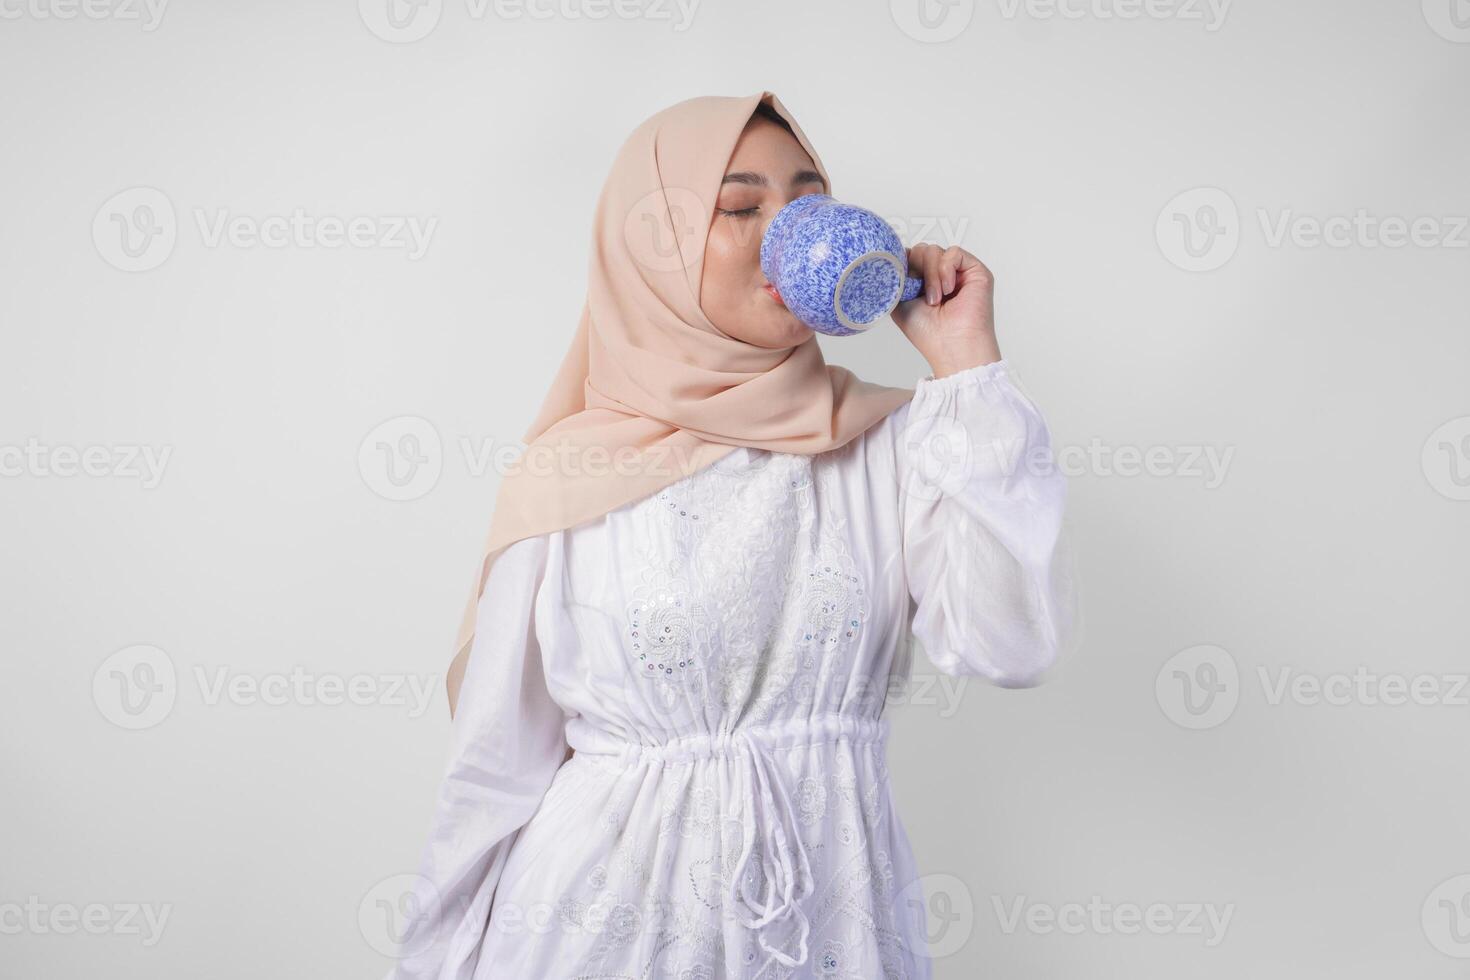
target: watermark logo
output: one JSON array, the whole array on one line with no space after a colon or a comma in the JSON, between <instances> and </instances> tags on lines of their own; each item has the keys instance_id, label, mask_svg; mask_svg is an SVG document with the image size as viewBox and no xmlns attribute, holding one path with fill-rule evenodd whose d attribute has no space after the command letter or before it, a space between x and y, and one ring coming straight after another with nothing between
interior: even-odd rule
<instances>
[{"instance_id":1,"label":"watermark logo","mask_svg":"<svg viewBox=\"0 0 1470 980\"><path fill-rule=\"evenodd\" d=\"M106 201L95 214L92 229L93 242L99 254L109 265L126 272L139 272L151 270L163 264L173 252L178 236L178 224L172 203L166 194L156 188L140 186L121 191Z\"/></svg>"},{"instance_id":2,"label":"watermark logo","mask_svg":"<svg viewBox=\"0 0 1470 980\"><path fill-rule=\"evenodd\" d=\"M1238 210L1234 201L1225 191L1214 187L1199 187L1179 193L1167 203L1157 217L1155 231L1158 247L1166 259L1179 268L1194 272L1212 271L1223 266L1234 256L1239 244L1241 231Z\"/></svg>"},{"instance_id":3,"label":"watermark logo","mask_svg":"<svg viewBox=\"0 0 1470 980\"><path fill-rule=\"evenodd\" d=\"M1421 925L1426 938L1435 949L1448 956L1461 959L1470 958L1470 874L1460 874L1439 884L1426 898L1421 910Z\"/></svg>"},{"instance_id":4,"label":"watermark logo","mask_svg":"<svg viewBox=\"0 0 1470 980\"><path fill-rule=\"evenodd\" d=\"M1237 663L1231 654L1219 646L1203 644L1181 650L1166 661L1156 676L1155 692L1157 701L1165 716L1181 727L1194 730L1214 728L1228 720L1234 712L1239 701L1241 687Z\"/></svg>"},{"instance_id":5,"label":"watermark logo","mask_svg":"<svg viewBox=\"0 0 1470 980\"><path fill-rule=\"evenodd\" d=\"M438 24L442 14L443 0L358 0L359 15L369 31L382 40L392 43L411 43L422 39L432 32Z\"/></svg>"},{"instance_id":6,"label":"watermark logo","mask_svg":"<svg viewBox=\"0 0 1470 980\"><path fill-rule=\"evenodd\" d=\"M893 20L902 32L915 40L925 43L941 43L952 39L962 33L972 21L975 9L975 0L890 0L890 13Z\"/></svg>"},{"instance_id":7,"label":"watermark logo","mask_svg":"<svg viewBox=\"0 0 1470 980\"><path fill-rule=\"evenodd\" d=\"M654 272L668 273L690 268L702 258L703 229L708 225L705 218L709 211L698 194L689 188L676 187L653 191L638 199L629 210L624 223L625 241L635 261Z\"/></svg>"},{"instance_id":8,"label":"watermark logo","mask_svg":"<svg viewBox=\"0 0 1470 980\"><path fill-rule=\"evenodd\" d=\"M1461 501L1470 500L1470 416L1462 416L1446 422L1433 431L1423 445L1421 460L1422 470L1430 486L1437 492L1450 500Z\"/></svg>"},{"instance_id":9,"label":"watermark logo","mask_svg":"<svg viewBox=\"0 0 1470 980\"><path fill-rule=\"evenodd\" d=\"M418 499L433 490L441 477L443 466L443 447L439 432L429 420L416 416L399 416L382 423L368 433L359 446L358 459L359 472L365 484L376 494L388 500L403 501Z\"/></svg>"},{"instance_id":10,"label":"watermark logo","mask_svg":"<svg viewBox=\"0 0 1470 980\"><path fill-rule=\"evenodd\" d=\"M976 468L976 462L968 432L959 420L938 414L909 419L898 436L900 467L900 494L922 500L937 500L959 493L971 480ZM1007 465L1015 466L1005 453L1005 446L992 446L997 452L996 466L1004 471ZM986 476L994 479L994 474L987 471Z\"/></svg>"},{"instance_id":11,"label":"watermark logo","mask_svg":"<svg viewBox=\"0 0 1470 980\"><path fill-rule=\"evenodd\" d=\"M976 918L973 894L962 879L948 873L933 873L914 879L894 897L894 913L911 924L913 934L922 936L928 946L928 954L931 959L940 959L956 954L966 946L973 934Z\"/></svg>"},{"instance_id":12,"label":"watermark logo","mask_svg":"<svg viewBox=\"0 0 1470 980\"><path fill-rule=\"evenodd\" d=\"M1422 11L1427 24L1440 37L1455 43L1470 43L1470 0L1422 0Z\"/></svg>"},{"instance_id":13,"label":"watermark logo","mask_svg":"<svg viewBox=\"0 0 1470 980\"><path fill-rule=\"evenodd\" d=\"M400 874L383 879L371 887L358 904L358 922L360 933L372 949L383 955L408 957L426 952L434 941L441 905L437 888L431 880L419 874Z\"/></svg>"},{"instance_id":14,"label":"watermark logo","mask_svg":"<svg viewBox=\"0 0 1470 980\"><path fill-rule=\"evenodd\" d=\"M172 659L162 650L152 645L134 645L115 652L102 662L93 674L93 700L99 711L107 720L124 729L139 730L150 728L161 722L171 713L178 694L177 674Z\"/></svg>"}]
</instances>

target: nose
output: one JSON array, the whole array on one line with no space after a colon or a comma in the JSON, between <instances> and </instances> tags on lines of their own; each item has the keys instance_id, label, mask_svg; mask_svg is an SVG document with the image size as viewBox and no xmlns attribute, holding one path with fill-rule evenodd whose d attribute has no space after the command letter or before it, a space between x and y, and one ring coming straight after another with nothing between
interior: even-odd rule
<instances>
[{"instance_id":1,"label":"nose","mask_svg":"<svg viewBox=\"0 0 1470 980\"><path fill-rule=\"evenodd\" d=\"M780 210L797 198L805 195L794 190L781 194L777 194L772 205L762 209L762 217L755 229L755 240L752 244L754 248L758 250L770 225Z\"/></svg>"}]
</instances>

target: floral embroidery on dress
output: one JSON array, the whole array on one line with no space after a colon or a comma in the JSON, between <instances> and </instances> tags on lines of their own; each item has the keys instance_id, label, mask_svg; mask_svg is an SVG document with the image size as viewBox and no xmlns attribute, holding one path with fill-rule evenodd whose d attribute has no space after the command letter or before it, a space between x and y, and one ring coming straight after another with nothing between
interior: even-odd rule
<instances>
[{"instance_id":1,"label":"floral embroidery on dress","mask_svg":"<svg viewBox=\"0 0 1470 980\"><path fill-rule=\"evenodd\" d=\"M667 679L703 661L697 650L698 630L703 614L686 583L677 580L664 568L652 567L645 572L645 583L637 588L628 609L627 639L641 676L659 679Z\"/></svg>"},{"instance_id":2,"label":"floral embroidery on dress","mask_svg":"<svg viewBox=\"0 0 1470 980\"><path fill-rule=\"evenodd\" d=\"M829 533L816 559L807 571L800 606L804 618L795 641L803 647L803 667L815 667L819 658L853 646L869 614L867 589L851 555L839 538Z\"/></svg>"},{"instance_id":3,"label":"floral embroidery on dress","mask_svg":"<svg viewBox=\"0 0 1470 980\"><path fill-rule=\"evenodd\" d=\"M796 792L797 808L803 823L809 826L820 823L825 816L827 808L827 789L817 777L807 776L799 780Z\"/></svg>"},{"instance_id":4,"label":"floral embroidery on dress","mask_svg":"<svg viewBox=\"0 0 1470 980\"><path fill-rule=\"evenodd\" d=\"M686 794L669 795L673 805L664 811L660 832L660 837L675 833L682 837L709 837L716 828L720 804L719 795L714 787L709 785L701 785L693 788Z\"/></svg>"}]
</instances>

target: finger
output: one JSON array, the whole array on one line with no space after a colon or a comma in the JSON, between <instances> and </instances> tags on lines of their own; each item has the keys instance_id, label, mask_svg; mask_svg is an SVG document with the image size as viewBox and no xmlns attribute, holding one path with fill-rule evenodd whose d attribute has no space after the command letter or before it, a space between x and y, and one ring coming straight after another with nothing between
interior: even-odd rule
<instances>
[{"instance_id":1,"label":"finger","mask_svg":"<svg viewBox=\"0 0 1470 980\"><path fill-rule=\"evenodd\" d=\"M942 253L941 276L943 294L947 296L954 292L958 275L965 253L959 246L951 246Z\"/></svg>"},{"instance_id":2,"label":"finger","mask_svg":"<svg viewBox=\"0 0 1470 980\"><path fill-rule=\"evenodd\" d=\"M932 306L940 304L946 291L944 280L944 264L945 250L933 243L919 243L909 249L910 263L910 273L921 277L924 283L924 297L927 304Z\"/></svg>"},{"instance_id":3,"label":"finger","mask_svg":"<svg viewBox=\"0 0 1470 980\"><path fill-rule=\"evenodd\" d=\"M925 255L938 246L928 243L921 242L909 247L906 252L910 265L916 267L921 266Z\"/></svg>"},{"instance_id":4,"label":"finger","mask_svg":"<svg viewBox=\"0 0 1470 980\"><path fill-rule=\"evenodd\" d=\"M994 283L994 276L991 270L982 262L970 255L973 261L961 266L960 273L960 279L966 283L974 282L985 284L993 288Z\"/></svg>"},{"instance_id":5,"label":"finger","mask_svg":"<svg viewBox=\"0 0 1470 980\"><path fill-rule=\"evenodd\" d=\"M923 254L922 261L923 276L925 281L926 299L929 305L938 305L942 299L941 267L943 254L942 250L933 245L927 245Z\"/></svg>"}]
</instances>

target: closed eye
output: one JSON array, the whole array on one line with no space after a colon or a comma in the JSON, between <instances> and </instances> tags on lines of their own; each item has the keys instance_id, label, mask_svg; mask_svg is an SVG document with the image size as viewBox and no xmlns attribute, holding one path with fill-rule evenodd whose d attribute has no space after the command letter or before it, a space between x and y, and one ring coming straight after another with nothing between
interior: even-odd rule
<instances>
[{"instance_id":1,"label":"closed eye","mask_svg":"<svg viewBox=\"0 0 1470 980\"><path fill-rule=\"evenodd\" d=\"M737 217L743 217L752 215L759 210L757 206L736 210L716 209L720 214Z\"/></svg>"}]
</instances>

